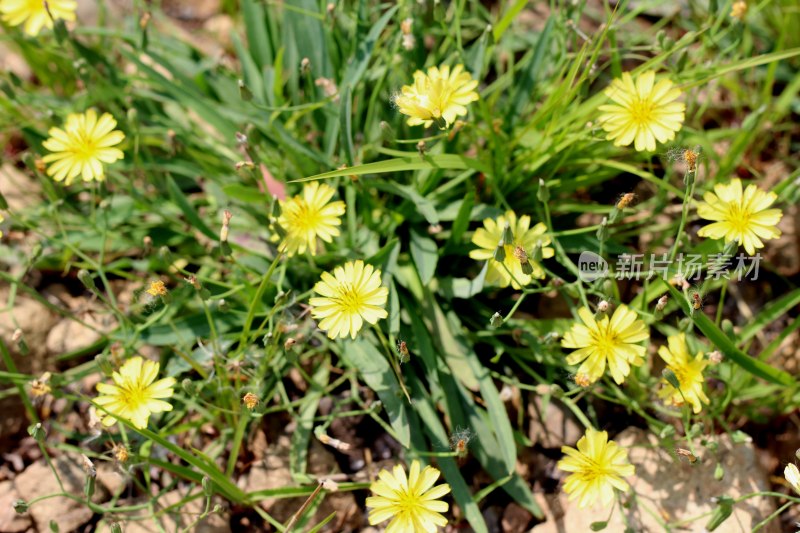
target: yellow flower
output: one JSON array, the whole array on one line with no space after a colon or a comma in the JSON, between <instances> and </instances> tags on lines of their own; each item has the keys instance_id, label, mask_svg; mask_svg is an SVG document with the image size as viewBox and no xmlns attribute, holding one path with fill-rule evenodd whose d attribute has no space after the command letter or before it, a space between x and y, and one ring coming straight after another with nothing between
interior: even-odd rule
<instances>
[{"instance_id":1,"label":"yellow flower","mask_svg":"<svg viewBox=\"0 0 800 533\"><path fill-rule=\"evenodd\" d=\"M737 1L733 3L730 15L733 18L742 21L747 13L748 7L747 3L744 1Z\"/></svg>"},{"instance_id":2,"label":"yellow flower","mask_svg":"<svg viewBox=\"0 0 800 533\"><path fill-rule=\"evenodd\" d=\"M163 281L157 280L151 282L146 292L154 297L163 296L167 295L168 291Z\"/></svg>"},{"instance_id":3,"label":"yellow flower","mask_svg":"<svg viewBox=\"0 0 800 533\"><path fill-rule=\"evenodd\" d=\"M317 238L329 243L332 242L332 238L340 234L338 227L341 223L340 217L345 213L345 203L341 201L330 202L336 189L315 181L305 185L302 194L280 202L281 212L278 222L286 234L278 249L290 256L303 253L308 249L313 256L317 254Z\"/></svg>"},{"instance_id":4,"label":"yellow flower","mask_svg":"<svg viewBox=\"0 0 800 533\"><path fill-rule=\"evenodd\" d=\"M359 260L335 268L333 274L326 272L322 274L321 279L314 287L314 291L322 297L310 298L311 312L313 317L321 320L319 326L332 340L338 337L345 338L348 334L354 339L365 321L373 325L388 315L384 308L388 297L388 289L381 286L381 272L370 265L365 265L363 261Z\"/></svg>"},{"instance_id":5,"label":"yellow flower","mask_svg":"<svg viewBox=\"0 0 800 533\"><path fill-rule=\"evenodd\" d=\"M369 525L376 525L388 519L392 519L386 529L386 533L433 533L447 524L447 520L441 513L448 512L449 504L438 499L450 492L450 487L447 483L434 486L441 472L429 465L420 471L421 465L414 459L407 479L405 469L400 465L395 466L391 474L386 469L379 471L378 478L369 488L374 495L366 499L366 506L371 508L369 515Z\"/></svg>"},{"instance_id":6,"label":"yellow flower","mask_svg":"<svg viewBox=\"0 0 800 533\"><path fill-rule=\"evenodd\" d=\"M658 351L659 356L667 363L667 369L673 372L681 388L677 389L665 379L661 382L663 387L658 394L667 404L680 406L687 402L692 405L694 414L700 413L702 409L702 403L709 404L709 400L703 389L703 370L710 364L704 359L702 351L692 358L689 353L684 333L668 336L668 346L661 346Z\"/></svg>"},{"instance_id":7,"label":"yellow flower","mask_svg":"<svg viewBox=\"0 0 800 533\"><path fill-rule=\"evenodd\" d=\"M681 96L681 91L667 78L655 83L655 71L649 71L639 75L635 83L630 73L624 72L621 79L615 79L604 92L615 104L599 105L599 110L603 113L599 118L600 125L607 133L607 140L614 140L614 146L627 146L633 142L637 151L647 150L653 152L656 148L656 141L663 143L673 140L676 132L681 129L684 118L685 104L674 101Z\"/></svg>"},{"instance_id":8,"label":"yellow flower","mask_svg":"<svg viewBox=\"0 0 800 533\"><path fill-rule=\"evenodd\" d=\"M458 65L451 70L449 66L430 67L427 72L417 71L413 74L414 84L403 86L400 94L395 98L395 102L399 108L400 112L410 117L407 121L408 126L413 126L423 124L429 128L435 121L440 128L448 127L455 121L457 116L464 116L468 113L466 106L479 98L475 89L479 83L468 73L463 71L463 65Z\"/></svg>"},{"instance_id":9,"label":"yellow flower","mask_svg":"<svg viewBox=\"0 0 800 533\"><path fill-rule=\"evenodd\" d=\"M628 483L621 477L634 475L634 466L629 463L627 452L613 441L609 441L607 432L587 428L586 433L577 443L577 450L568 446L562 446L561 450L566 456L557 463L559 469L572 473L566 478L564 489L569 496L569 500L578 500L578 506L582 508L592 505L600 500L605 507L612 502L614 497L614 489L628 491Z\"/></svg>"},{"instance_id":10,"label":"yellow flower","mask_svg":"<svg viewBox=\"0 0 800 533\"><path fill-rule=\"evenodd\" d=\"M48 133L50 137L43 143L43 147L52 153L43 158L44 163L50 163L46 173L56 181L65 181L65 185L70 185L79 174L86 183L93 180L101 181L105 179L103 163L111 163L124 158L123 151L113 147L120 143L126 137L120 130L114 130L118 122L107 112L98 118L93 108L84 113L68 115L64 129L52 127Z\"/></svg>"},{"instance_id":11,"label":"yellow flower","mask_svg":"<svg viewBox=\"0 0 800 533\"><path fill-rule=\"evenodd\" d=\"M17 26L24 23L24 32L31 36L37 35L42 27L53 28L53 21L45 8L43 0L0 0L0 11L3 21L12 26ZM77 2L73 0L48 0L47 3L53 18L69 21L74 21Z\"/></svg>"},{"instance_id":12,"label":"yellow flower","mask_svg":"<svg viewBox=\"0 0 800 533\"><path fill-rule=\"evenodd\" d=\"M561 343L562 347L576 349L567 358L568 364L573 365L583 362L578 370L578 375L585 374L591 384L603 376L607 364L612 377L616 383L621 384L629 373L631 365L638 366L642 364L646 349L638 343L649 338L647 327L634 311L622 304L615 311L611 319L605 314L601 320L597 321L589 309L584 307L578 310L578 314L584 324L576 322L564 336Z\"/></svg>"},{"instance_id":13,"label":"yellow flower","mask_svg":"<svg viewBox=\"0 0 800 533\"><path fill-rule=\"evenodd\" d=\"M782 234L776 227L783 215L780 209L775 208L769 209L778 197L775 193L762 191L754 184L749 184L743 193L741 180L736 178L726 185L719 184L714 186L714 192L706 192L697 210L699 217L715 222L700 229L697 235L714 239L724 238L726 243L735 241L743 245L748 254L753 255L757 248L763 248L764 244L761 239L774 239Z\"/></svg>"},{"instance_id":14,"label":"yellow flower","mask_svg":"<svg viewBox=\"0 0 800 533\"><path fill-rule=\"evenodd\" d=\"M175 379L171 377L155 381L160 367L159 363L152 361L145 361L142 357L136 356L125 362L119 371L112 374L114 385L100 383L95 386L100 395L93 402L114 416L103 416L102 421L104 426L111 426L116 423L116 416L130 421L134 427L141 429L146 428L151 413L158 413L172 410L172 404L162 400L172 396Z\"/></svg>"},{"instance_id":15,"label":"yellow flower","mask_svg":"<svg viewBox=\"0 0 800 533\"><path fill-rule=\"evenodd\" d=\"M786 480L792 487L796 493L800 494L800 472L795 464L788 464L784 470L784 476Z\"/></svg>"},{"instance_id":16,"label":"yellow flower","mask_svg":"<svg viewBox=\"0 0 800 533\"><path fill-rule=\"evenodd\" d=\"M554 249L548 246L552 241L545 235L546 226L540 222L530 228L531 219L526 214L518 218L514 212L510 210L495 220L487 217L483 222L484 227L476 230L471 242L481 248L470 251L469 256L477 260L489 260L486 282L504 287L511 286L518 290L524 285L529 284L532 278L541 279L546 276L540 264L533 259L528 259L532 270L529 274L523 273L522 253L516 249L521 248L529 258L534 255L534 250L539 247L542 259L554 257ZM513 235L513 242L504 242L504 257L502 263L494 259L496 249L503 238L506 222Z\"/></svg>"},{"instance_id":17,"label":"yellow flower","mask_svg":"<svg viewBox=\"0 0 800 533\"><path fill-rule=\"evenodd\" d=\"M1 213L0 215L0 223L1 225L3 221L4 222L5 219L3 215ZM1 228L0 230L0 238L4 237L3 236L3 233Z\"/></svg>"}]
</instances>

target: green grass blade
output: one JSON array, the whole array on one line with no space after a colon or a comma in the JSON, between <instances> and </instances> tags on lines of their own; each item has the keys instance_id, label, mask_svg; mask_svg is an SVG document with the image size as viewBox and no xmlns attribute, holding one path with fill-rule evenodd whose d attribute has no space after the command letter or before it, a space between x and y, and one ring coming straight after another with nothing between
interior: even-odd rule
<instances>
[{"instance_id":1,"label":"green grass blade","mask_svg":"<svg viewBox=\"0 0 800 533\"><path fill-rule=\"evenodd\" d=\"M375 346L362 338L358 338L343 348L342 356L349 366L358 371L359 375L364 381L379 397L389 417L390 423L402 445L408 448L410 444L410 430L406 403L400 391L400 387L397 378L385 356L377 350Z\"/></svg>"}]
</instances>

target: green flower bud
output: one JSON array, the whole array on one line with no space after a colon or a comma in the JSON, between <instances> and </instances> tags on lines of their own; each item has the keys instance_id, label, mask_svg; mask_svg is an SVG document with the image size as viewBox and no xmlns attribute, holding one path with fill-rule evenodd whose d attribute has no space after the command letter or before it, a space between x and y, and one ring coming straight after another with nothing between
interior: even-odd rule
<instances>
[{"instance_id":1,"label":"green flower bud","mask_svg":"<svg viewBox=\"0 0 800 533\"><path fill-rule=\"evenodd\" d=\"M13 502L12 506L15 511L19 514L24 514L28 511L29 507L27 503L23 499L18 499Z\"/></svg>"},{"instance_id":2,"label":"green flower bud","mask_svg":"<svg viewBox=\"0 0 800 533\"><path fill-rule=\"evenodd\" d=\"M726 520L730 517L733 511L733 506L734 500L727 496L721 496L716 499L717 501L717 505L712 514L711 518L705 527L707 531L713 531L721 525Z\"/></svg>"},{"instance_id":3,"label":"green flower bud","mask_svg":"<svg viewBox=\"0 0 800 533\"><path fill-rule=\"evenodd\" d=\"M506 222L503 230L502 237L503 241L509 243L513 243L514 241L514 237L509 222Z\"/></svg>"},{"instance_id":4,"label":"green flower bud","mask_svg":"<svg viewBox=\"0 0 800 533\"><path fill-rule=\"evenodd\" d=\"M662 369L662 377L671 385L676 389L680 391L680 383L675 373L669 368Z\"/></svg>"},{"instance_id":5,"label":"green flower bud","mask_svg":"<svg viewBox=\"0 0 800 533\"><path fill-rule=\"evenodd\" d=\"M539 185L537 193L537 198L540 202L544 203L548 202L549 198L550 198L549 189L545 181L540 178L539 181Z\"/></svg>"},{"instance_id":6,"label":"green flower bud","mask_svg":"<svg viewBox=\"0 0 800 533\"><path fill-rule=\"evenodd\" d=\"M242 100L248 102L253 99L253 94L248 87L247 87L242 79L238 79L238 85L240 96Z\"/></svg>"},{"instance_id":7,"label":"green flower bud","mask_svg":"<svg viewBox=\"0 0 800 533\"><path fill-rule=\"evenodd\" d=\"M506 255L505 250L505 241L501 239L498 244L498 245L493 254L493 258L497 261L502 263L505 259Z\"/></svg>"},{"instance_id":8,"label":"green flower bud","mask_svg":"<svg viewBox=\"0 0 800 533\"><path fill-rule=\"evenodd\" d=\"M94 495L95 491L95 486L96 478L88 474L85 479L84 490L84 494L88 500Z\"/></svg>"},{"instance_id":9,"label":"green flower bud","mask_svg":"<svg viewBox=\"0 0 800 533\"><path fill-rule=\"evenodd\" d=\"M490 324L491 326L496 328L501 326L504 322L503 317L498 313L500 312L496 312L491 316L490 320Z\"/></svg>"},{"instance_id":10,"label":"green flower bud","mask_svg":"<svg viewBox=\"0 0 800 533\"><path fill-rule=\"evenodd\" d=\"M90 291L94 293L97 293L97 288L94 282L94 280L90 272L85 269L80 269L77 275L78 278L85 287Z\"/></svg>"},{"instance_id":11,"label":"green flower bud","mask_svg":"<svg viewBox=\"0 0 800 533\"><path fill-rule=\"evenodd\" d=\"M37 442L43 442L46 437L47 433L45 429L40 422L35 424L28 427L28 431L29 435L33 437Z\"/></svg>"},{"instance_id":12,"label":"green flower bud","mask_svg":"<svg viewBox=\"0 0 800 533\"><path fill-rule=\"evenodd\" d=\"M97 355L94 359L102 373L107 376L111 375L113 373L114 369L109 357L107 354L102 353Z\"/></svg>"}]
</instances>

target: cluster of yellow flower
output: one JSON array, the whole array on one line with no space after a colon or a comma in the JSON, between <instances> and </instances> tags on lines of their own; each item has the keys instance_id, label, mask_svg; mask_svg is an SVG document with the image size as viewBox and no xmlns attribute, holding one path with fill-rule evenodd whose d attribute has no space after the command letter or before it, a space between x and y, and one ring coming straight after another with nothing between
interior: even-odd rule
<instances>
[{"instance_id":1,"label":"cluster of yellow flower","mask_svg":"<svg viewBox=\"0 0 800 533\"><path fill-rule=\"evenodd\" d=\"M612 103L600 106L598 122L615 146L633 146L638 151L655 151L657 144L674 140L684 121L685 105L677 101L682 93L669 79L657 80L654 70L634 75L626 71L604 91ZM633 367L643 364L646 349L641 343L649 339L648 328L635 311L621 304L610 317L604 312L599 319L587 308L578 309L579 322L574 323L560 344L571 351L566 363L577 366L576 382L587 386L601 378L607 367L614 382L622 383ZM542 261L555 255L546 226L509 210L499 217L486 219L471 239L478 248L468 254L475 260L488 260L486 283L517 289L546 276ZM382 286L381 271L357 259L323 273L309 301L313 315L330 338L355 338L365 323L374 324L386 317L387 288ZM105 180L105 166L125 157L117 147L125 138L112 115L89 109L85 113L68 115L63 129L53 127L43 145L50 153L43 158L49 176L69 186L79 175L84 182ZM438 500L451 490L447 484L434 486L440 471L413 460L408 477L402 466L395 466L392 473L383 469L371 487L374 496L367 499L371 525L392 519L386 532L433 531L446 524L447 503ZM775 227L783 213L770 207L778 197L735 179L706 193L697 208L698 216L713 222L700 230L699 236L739 243L751 254L781 233ZM565 456L557 465L569 474L563 489L583 507L599 501L609 505L616 490L628 490L623 477L635 473L625 450L609 439L606 432L588 428L576 447L562 447ZM411 126L448 128L468 113L467 106L478 99L477 83L461 64L451 68L445 65L414 73L412 85L403 86L394 101ZM160 364L137 357L128 360L112 376L114 384L98 383L95 404L103 410L102 423L110 427L120 418L143 430L152 414L172 410L174 378L157 379ZM278 250L287 256L318 252L318 241L329 243L337 236L346 207L344 201L332 201L336 191L329 185L313 182L304 186L302 194L280 202L281 213L276 222L282 231ZM709 400L703 389L703 372L708 364L701 353L691 356L684 333L671 336L658 351L673 379L664 378L658 394L667 404L679 406L688 403L697 414ZM24 32L34 36L44 27L52 27L54 19L75 20L76 1L70 0L0 0L0 13L7 24L24 26ZM166 291L162 282L148 290L153 296ZM258 401L254 394L247 406L252 409Z\"/></svg>"}]
</instances>

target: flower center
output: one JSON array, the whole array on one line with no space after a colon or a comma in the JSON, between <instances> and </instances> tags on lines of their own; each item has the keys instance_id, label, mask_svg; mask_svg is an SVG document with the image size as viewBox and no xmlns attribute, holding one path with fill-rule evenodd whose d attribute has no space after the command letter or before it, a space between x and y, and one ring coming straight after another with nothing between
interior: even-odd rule
<instances>
[{"instance_id":1,"label":"flower center","mask_svg":"<svg viewBox=\"0 0 800 533\"><path fill-rule=\"evenodd\" d=\"M648 124L653 121L653 102L648 99L642 99L637 97L633 99L630 108L630 112L634 122L641 126Z\"/></svg>"},{"instance_id":2,"label":"flower center","mask_svg":"<svg viewBox=\"0 0 800 533\"><path fill-rule=\"evenodd\" d=\"M82 131L73 133L71 151L75 157L84 161L95 158L97 150L96 140L86 133Z\"/></svg>"},{"instance_id":3,"label":"flower center","mask_svg":"<svg viewBox=\"0 0 800 533\"><path fill-rule=\"evenodd\" d=\"M418 496L408 491L404 491L399 494L397 505L400 509L400 514L413 515L417 513L420 506L420 502Z\"/></svg>"},{"instance_id":4,"label":"flower center","mask_svg":"<svg viewBox=\"0 0 800 533\"><path fill-rule=\"evenodd\" d=\"M680 385L680 390L686 391L696 379L698 375L697 370L690 364L686 364L675 367L669 367L674 373Z\"/></svg>"},{"instance_id":5,"label":"flower center","mask_svg":"<svg viewBox=\"0 0 800 533\"><path fill-rule=\"evenodd\" d=\"M137 383L130 383L120 387L119 388L120 392L119 395L119 399L129 410L134 411L138 409L146 400L146 388Z\"/></svg>"},{"instance_id":6,"label":"flower center","mask_svg":"<svg viewBox=\"0 0 800 533\"><path fill-rule=\"evenodd\" d=\"M580 472L576 472L580 477L580 479L586 483L591 483L599 478L603 478L609 475L613 475L614 474L613 470L603 467L597 460L587 457L584 458L585 463L582 470Z\"/></svg>"},{"instance_id":7,"label":"flower center","mask_svg":"<svg viewBox=\"0 0 800 533\"><path fill-rule=\"evenodd\" d=\"M617 339L617 335L611 330L610 324L606 328L598 327L598 330L594 331L591 333L596 349L601 352L604 357L608 357L609 355L613 354L619 343Z\"/></svg>"},{"instance_id":8,"label":"flower center","mask_svg":"<svg viewBox=\"0 0 800 533\"><path fill-rule=\"evenodd\" d=\"M735 228L737 232L744 232L750 227L751 212L739 203L732 203L728 205L728 211L727 216L729 224Z\"/></svg>"},{"instance_id":9,"label":"flower center","mask_svg":"<svg viewBox=\"0 0 800 533\"><path fill-rule=\"evenodd\" d=\"M313 208L304 202L299 202L299 209L296 213L293 221L297 226L297 231L305 232L309 230L315 230L320 224L319 210Z\"/></svg>"},{"instance_id":10,"label":"flower center","mask_svg":"<svg viewBox=\"0 0 800 533\"><path fill-rule=\"evenodd\" d=\"M363 306L363 302L360 294L351 283L344 282L338 288L338 295L336 299L343 313L358 314L360 310Z\"/></svg>"}]
</instances>

